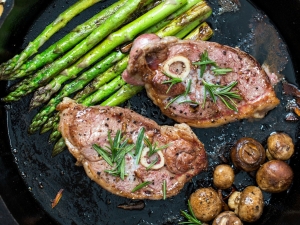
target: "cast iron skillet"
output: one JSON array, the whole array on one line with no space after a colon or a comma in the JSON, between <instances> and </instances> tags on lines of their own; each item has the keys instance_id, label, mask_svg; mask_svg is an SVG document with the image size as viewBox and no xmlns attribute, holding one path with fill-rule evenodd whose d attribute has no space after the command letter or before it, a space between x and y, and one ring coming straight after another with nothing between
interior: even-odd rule
<instances>
[{"instance_id":1,"label":"cast iron skillet","mask_svg":"<svg viewBox=\"0 0 300 225\"><path fill-rule=\"evenodd\" d=\"M0 193L8 208L19 224L124 224L177 224L180 218L179 209L186 209L187 196L198 187L211 185L212 167L221 162L220 155L228 159L228 152L234 141L243 136L250 136L264 143L268 135L273 131L284 131L290 134L296 143L296 152L299 148L298 138L299 134L298 123L284 123L285 105L289 97L281 95L281 84L275 88L282 103L277 109L270 112L265 119L253 122L243 121L231 124L218 128L202 130L195 129L196 133L206 146L210 161L210 169L198 176L176 197L163 201L146 201L146 207L141 211L125 211L117 208L118 204L130 202L129 200L109 194L87 178L82 168L74 166L75 161L67 151L54 158L50 157L52 145L47 143L47 135L41 135L37 134L29 136L26 131L33 115L38 111L28 112L29 97L10 105L1 103L0 120L1 125L0 152ZM214 10L214 14L209 21L211 25L215 30L215 35L212 40L225 44L236 46L252 54L262 63L273 49L281 48L280 57L276 56L283 65L281 73L285 75L287 80L292 83L298 85L299 81L300 44L299 46L300 0L285 2L279 0L251 1L241 0L242 8L239 12L217 15L218 5L216 0L209 1ZM53 20L65 7L75 2L58 0L48 1L40 1L34 0L28 1L16 0L14 8L0 29L0 62L5 61L17 53L32 39L37 35L48 22ZM284 193L273 195L265 193L266 207L262 218L254 224L298 224L300 217L300 195L298 191L300 186L299 175L300 160L297 152L290 162L295 174L294 182L291 189ZM132 99L130 103L134 110L157 121L161 124L174 124L171 120L161 115L158 109L142 93ZM96 12L96 10L112 3L114 1L105 1L76 17L62 32L51 39L50 44L58 39L74 26ZM254 182L252 177L244 173L239 173L235 185L240 189ZM61 200L57 207L51 210L51 201L61 187L65 189ZM7 93L7 82L0 82L1 87L0 92L1 97ZM270 20L279 32L280 39L273 33L274 29L270 27ZM256 46L263 39L263 45ZM270 48L267 43L276 44ZM260 8L262 13L258 11L253 6ZM284 63L285 56L289 63ZM262 25L262 29L255 29ZM0 210L0 219L2 215Z\"/></svg>"}]
</instances>

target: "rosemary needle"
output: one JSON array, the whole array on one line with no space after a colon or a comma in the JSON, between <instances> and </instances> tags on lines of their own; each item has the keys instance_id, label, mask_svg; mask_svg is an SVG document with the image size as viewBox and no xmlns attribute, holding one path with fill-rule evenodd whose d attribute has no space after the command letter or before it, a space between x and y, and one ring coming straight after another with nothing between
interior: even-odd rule
<instances>
[{"instance_id":1,"label":"rosemary needle","mask_svg":"<svg viewBox=\"0 0 300 225\"><path fill-rule=\"evenodd\" d=\"M146 186L152 182L149 181L145 181L145 182L138 184L134 189L133 188L131 192L133 193L134 192Z\"/></svg>"}]
</instances>

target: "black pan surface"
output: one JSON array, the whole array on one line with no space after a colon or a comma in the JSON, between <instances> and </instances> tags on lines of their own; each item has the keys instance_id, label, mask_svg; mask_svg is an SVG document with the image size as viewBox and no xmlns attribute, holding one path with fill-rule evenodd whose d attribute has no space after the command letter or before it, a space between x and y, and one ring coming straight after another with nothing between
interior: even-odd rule
<instances>
[{"instance_id":1,"label":"black pan surface","mask_svg":"<svg viewBox=\"0 0 300 225\"><path fill-rule=\"evenodd\" d=\"M300 161L299 156L299 122L285 122L286 111L285 107L290 97L282 95L282 88L280 83L276 88L277 93L281 100L281 105L268 114L264 119L257 121L241 121L217 128L207 129L194 129L199 138L205 144L209 157L210 166L208 170L194 178L177 196L163 201L145 201L146 205L144 209L139 211L127 211L117 208L119 204L131 202L127 199L116 196L103 190L86 176L83 168L74 166L75 159L66 151L54 158L50 158L53 145L48 143L48 134L42 135L36 134L29 136L27 130L32 118L38 109L28 112L28 105L32 96L28 96L16 103L10 104L1 103L0 120L1 125L0 152L0 194L9 209L19 224L67 224L110 224L177 224L181 220L180 211L186 209L187 199L191 192L200 187L211 185L212 167L222 162L220 155L228 159L228 153L233 143L241 137L245 136L254 138L263 143L272 131L283 131L291 135L296 145L296 153L290 161L295 174L294 182L290 190L280 194L272 195L264 193L266 206L262 218L254 224L299 224L300 214L299 174ZM209 0L214 12L208 21L215 31L212 41L233 46L237 46L256 57L260 63L268 62L275 70L284 75L287 81L299 85L299 50L300 0L285 2L277 0L253 1L240 0L241 6L238 11L220 14L218 0ZM63 1L59 0L47 1L39 1L35 0L27 1L16 0L14 8L0 29L0 62L7 60L23 48L51 21L68 6L73 4L75 0ZM130 104L135 111L153 119L160 124L173 124L174 122L162 115L157 107L153 105L144 92L124 104ZM64 35L75 26L114 1L108 0L96 5L78 16L59 33L52 38L42 49L46 47ZM234 186L241 190L246 186L254 183L254 178L248 174L239 172ZM51 201L62 187L64 190L62 199L54 209L51 208ZM4 96L11 83L1 81L0 97Z\"/></svg>"}]
</instances>

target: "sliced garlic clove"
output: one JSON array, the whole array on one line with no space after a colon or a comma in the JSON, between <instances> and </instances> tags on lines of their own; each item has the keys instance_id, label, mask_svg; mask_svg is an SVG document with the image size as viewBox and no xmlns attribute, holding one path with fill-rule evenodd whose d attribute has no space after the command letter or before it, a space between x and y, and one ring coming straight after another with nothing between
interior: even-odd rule
<instances>
[{"instance_id":1,"label":"sliced garlic clove","mask_svg":"<svg viewBox=\"0 0 300 225\"><path fill-rule=\"evenodd\" d=\"M190 72L191 68L191 63L189 59L183 56L175 56L171 58L164 62L163 67L163 71L167 74L175 78L179 78L182 80L183 80L187 77ZM170 69L172 68L173 70Z\"/></svg>"},{"instance_id":2,"label":"sliced garlic clove","mask_svg":"<svg viewBox=\"0 0 300 225\"><path fill-rule=\"evenodd\" d=\"M140 161L143 166L147 168L148 167L150 166L151 162L149 162L149 155L148 157L149 148L147 147L145 147L142 152ZM158 151L155 153L159 156L158 163L157 163L150 168L156 170L162 168L164 166L165 162L164 156L161 150L159 151Z\"/></svg>"}]
</instances>

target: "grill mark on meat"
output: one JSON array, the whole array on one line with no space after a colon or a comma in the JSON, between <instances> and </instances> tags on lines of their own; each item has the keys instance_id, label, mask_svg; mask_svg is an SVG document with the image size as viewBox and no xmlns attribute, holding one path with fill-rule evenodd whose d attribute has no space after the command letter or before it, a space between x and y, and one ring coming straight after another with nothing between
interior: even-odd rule
<instances>
[{"instance_id":1,"label":"grill mark on meat","mask_svg":"<svg viewBox=\"0 0 300 225\"><path fill-rule=\"evenodd\" d=\"M129 65L122 75L123 79L128 83L135 85L144 85L148 95L154 103L160 107L162 113L178 122L185 123L195 127L214 127L241 119L263 118L270 109L271 110L279 104L279 100L276 96L269 78L267 74L253 57L238 49L212 42L180 40L174 37L160 38L152 34L145 34L138 37L133 44L133 49L139 49L139 56L135 58L134 51L130 53ZM207 97L205 107L201 107L204 100L204 90L203 85L199 77L199 69L192 65L186 80L173 86L168 93L166 93L170 85L161 83L167 79L163 73L161 65L166 61L178 56L183 56L192 62L200 61L200 55L207 50L210 59L216 62L219 67L224 68L231 68L233 71L221 76L214 76L210 70L206 71L203 77L213 83L223 85L227 85L235 81L239 82L231 91L237 91L243 100L234 100L237 106L238 112L228 109L218 97L215 104L207 93ZM193 107L188 103L178 104L179 100L166 107L169 102L175 97L184 92L186 88L187 79L192 79L191 92L187 95L191 100L199 103L199 107ZM146 57L151 53L151 60ZM151 66L154 61L156 66ZM142 41L143 45L139 45ZM208 69L212 66L207 66Z\"/></svg>"},{"instance_id":2,"label":"grill mark on meat","mask_svg":"<svg viewBox=\"0 0 300 225\"><path fill-rule=\"evenodd\" d=\"M109 107L101 106L85 107L76 103L72 100L68 98L64 98L63 102L58 105L56 109L60 111L60 121L59 128L71 154L77 159L76 165L83 166L88 176L102 187L107 190L117 195L133 199L163 199L162 184L165 179L167 184L167 198L178 194L186 182L206 168L207 164L206 154L203 145L192 131L190 127L185 124L177 124L173 126L160 126L153 121L138 114L131 110L118 107ZM157 143L157 147L166 145L168 146L161 151L165 159L165 165L159 169L155 170L154 169L146 170L145 166L135 164L135 158L130 154L125 155L125 170L127 175L124 180L111 175L104 171L112 168L92 147L93 143L103 147L109 145L107 135L111 131L111 138L115 137L117 130L122 130L122 135L129 139L131 143L135 143L141 126L145 128L145 134L151 143ZM145 181L151 181L152 183L145 187L133 193L130 191L136 186Z\"/></svg>"}]
</instances>

